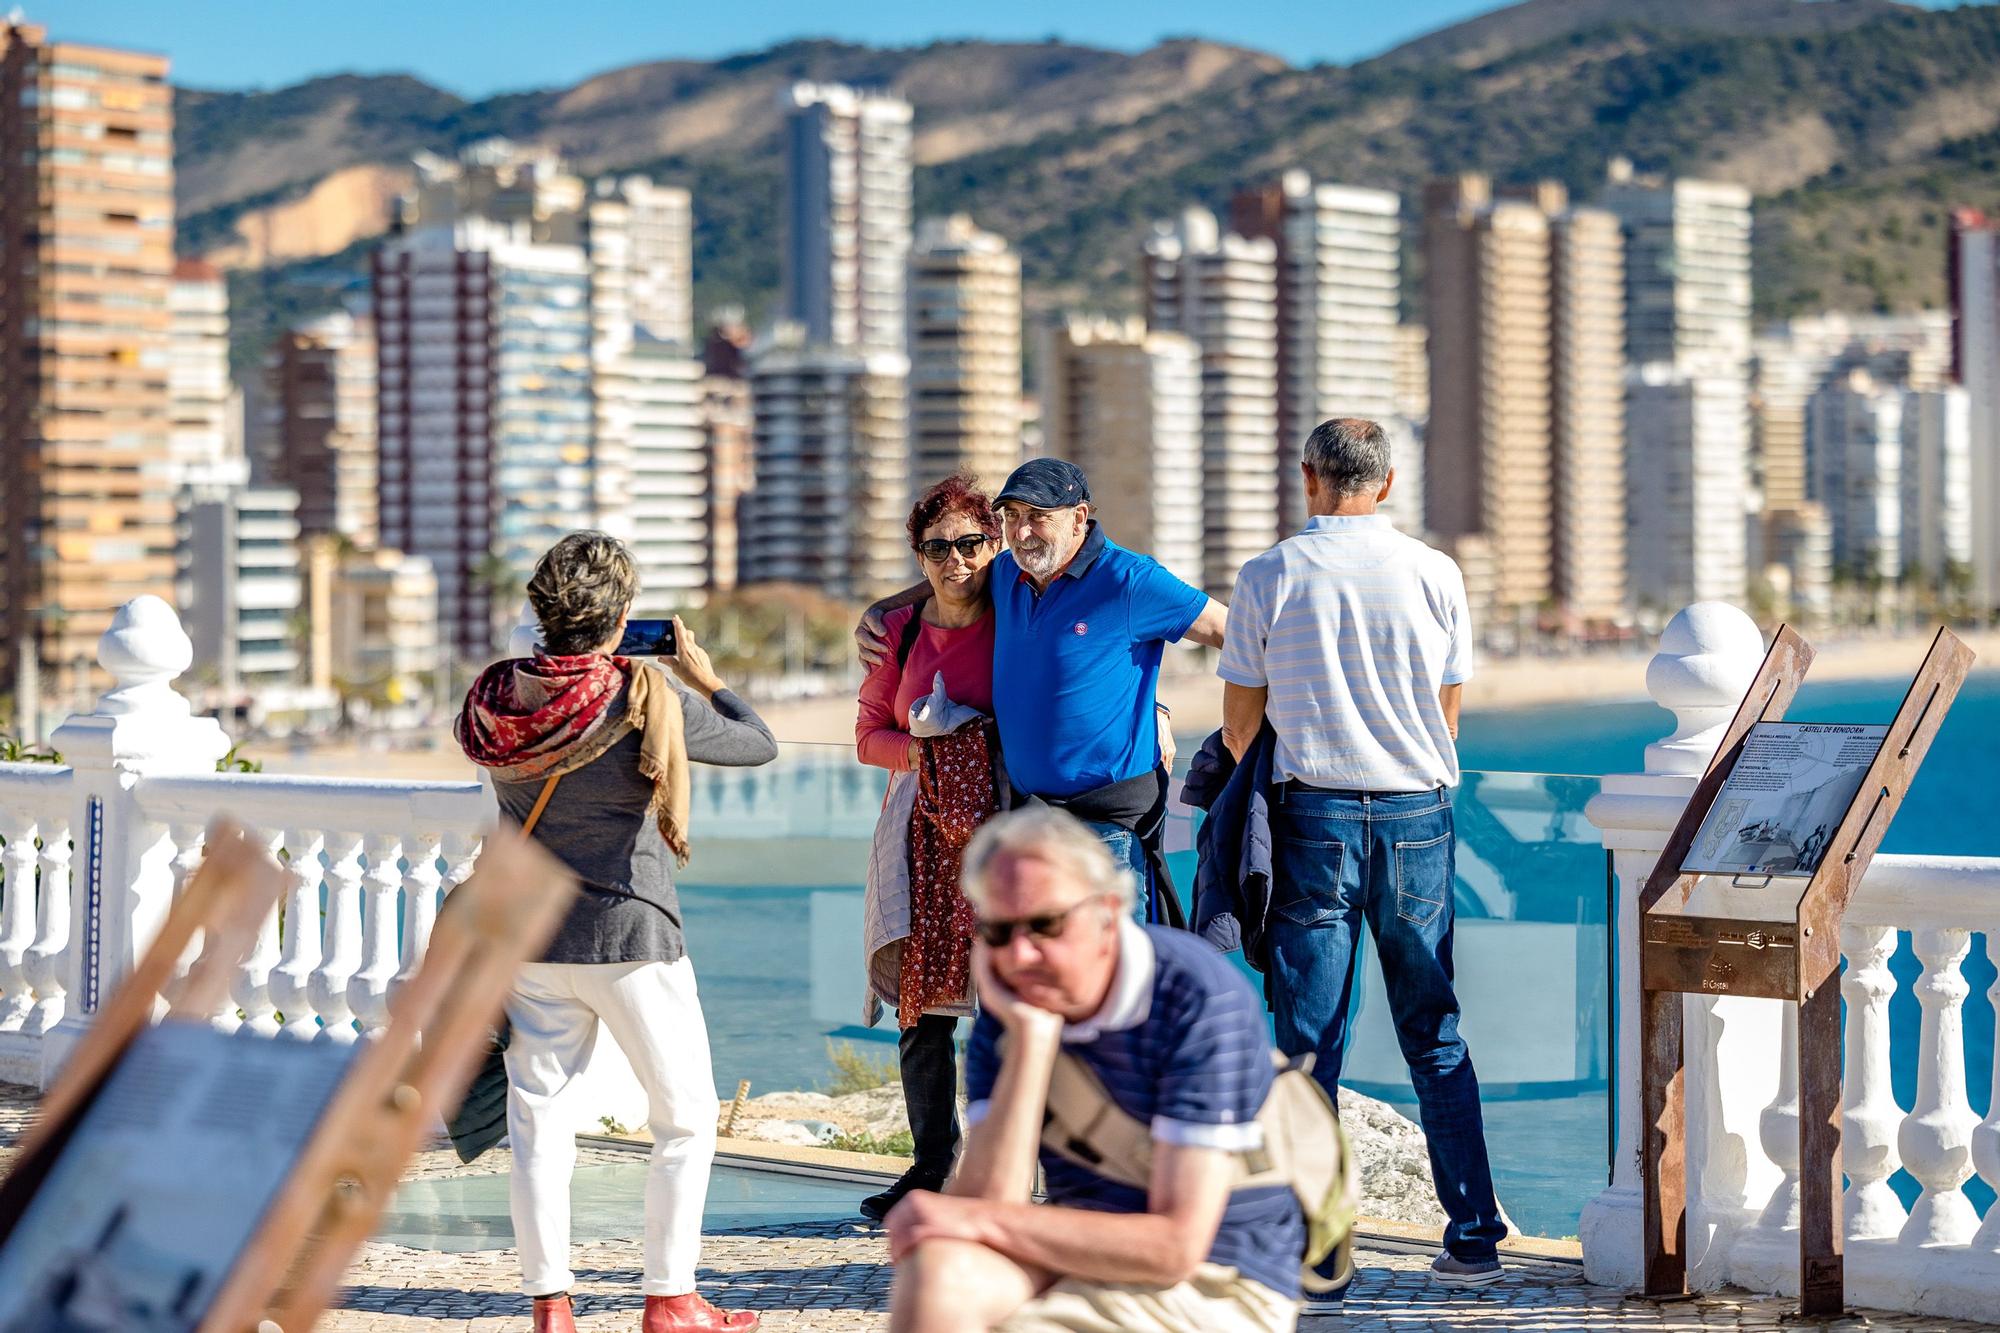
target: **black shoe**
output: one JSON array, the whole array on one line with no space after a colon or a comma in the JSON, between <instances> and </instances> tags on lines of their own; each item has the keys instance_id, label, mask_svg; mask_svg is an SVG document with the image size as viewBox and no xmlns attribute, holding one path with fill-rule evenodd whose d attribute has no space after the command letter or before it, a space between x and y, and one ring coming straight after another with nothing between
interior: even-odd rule
<instances>
[{"instance_id":1,"label":"black shoe","mask_svg":"<svg viewBox=\"0 0 2000 1333\"><path fill-rule=\"evenodd\" d=\"M936 1191L942 1188L944 1179L930 1172L923 1172L913 1167L884 1191L864 1198L859 1205L860 1213L870 1221L879 1224L904 1196L916 1190Z\"/></svg>"}]
</instances>

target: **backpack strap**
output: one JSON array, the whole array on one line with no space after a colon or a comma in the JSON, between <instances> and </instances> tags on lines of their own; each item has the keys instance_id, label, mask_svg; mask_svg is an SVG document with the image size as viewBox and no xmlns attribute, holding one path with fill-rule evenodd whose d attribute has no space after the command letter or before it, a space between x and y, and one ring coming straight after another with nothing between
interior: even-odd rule
<instances>
[{"instance_id":1,"label":"backpack strap","mask_svg":"<svg viewBox=\"0 0 2000 1333\"><path fill-rule=\"evenodd\" d=\"M560 773L547 778L530 812L520 828L524 837L531 835L543 814L560 780Z\"/></svg>"}]
</instances>

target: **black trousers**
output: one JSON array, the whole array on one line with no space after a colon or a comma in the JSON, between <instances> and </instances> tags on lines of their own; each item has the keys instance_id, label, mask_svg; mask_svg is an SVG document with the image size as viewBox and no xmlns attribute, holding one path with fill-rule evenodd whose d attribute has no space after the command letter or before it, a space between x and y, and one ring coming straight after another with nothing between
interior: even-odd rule
<instances>
[{"instance_id":1,"label":"black trousers","mask_svg":"<svg viewBox=\"0 0 2000 1333\"><path fill-rule=\"evenodd\" d=\"M913 1173L942 1183L953 1165L961 1137L956 1114L957 1074L954 1037L957 1019L948 1015L922 1015L915 1025L902 1029L899 1035L900 1072L914 1144Z\"/></svg>"}]
</instances>

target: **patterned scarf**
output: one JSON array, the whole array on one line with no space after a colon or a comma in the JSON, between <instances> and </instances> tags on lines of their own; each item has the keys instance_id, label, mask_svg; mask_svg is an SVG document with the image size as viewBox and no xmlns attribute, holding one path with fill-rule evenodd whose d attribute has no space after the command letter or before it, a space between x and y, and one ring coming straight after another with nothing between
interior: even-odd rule
<instances>
[{"instance_id":1,"label":"patterned scarf","mask_svg":"<svg viewBox=\"0 0 2000 1333\"><path fill-rule=\"evenodd\" d=\"M678 694L656 671L624 658L599 654L555 655L537 652L533 658L503 660L485 669L473 683L453 731L468 759L491 772L496 781L527 782L565 775L590 764L634 729L641 731L640 774L655 785L652 808L663 838L682 866L688 861L689 784L682 709Z\"/></svg>"},{"instance_id":2,"label":"patterned scarf","mask_svg":"<svg viewBox=\"0 0 2000 1333\"><path fill-rule=\"evenodd\" d=\"M898 992L899 1026L909 1028L927 1011L963 1004L971 994L971 937L976 917L958 888L962 854L977 829L997 806L991 754L985 729L974 725L956 733L925 739L909 835L909 932L902 945Z\"/></svg>"}]
</instances>

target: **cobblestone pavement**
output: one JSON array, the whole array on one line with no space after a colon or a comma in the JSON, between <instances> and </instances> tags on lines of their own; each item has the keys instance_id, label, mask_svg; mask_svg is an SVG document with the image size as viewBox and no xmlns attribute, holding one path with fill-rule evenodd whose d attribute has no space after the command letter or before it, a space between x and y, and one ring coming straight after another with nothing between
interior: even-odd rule
<instances>
[{"instance_id":1,"label":"cobblestone pavement","mask_svg":"<svg viewBox=\"0 0 2000 1333\"><path fill-rule=\"evenodd\" d=\"M1710 1330L1869 1329L1874 1333L1967 1333L1996 1326L1875 1312L1837 1322L1796 1321L1790 1301L1729 1293L1665 1305L1628 1300L1618 1291L1588 1285L1574 1264L1509 1258L1505 1280L1475 1293L1435 1287L1427 1279L1429 1255L1403 1246L1363 1246L1357 1254L1359 1271L1341 1316L1302 1320L1301 1333L1430 1333L1443 1330L1686 1333ZM839 1333L885 1329L890 1274L880 1233L856 1221L756 1228L712 1234L705 1239L700 1280L703 1292L723 1306L760 1310L769 1333ZM359 1252L336 1303L318 1326L330 1333L490 1333L528 1329L527 1310L511 1250L442 1253L371 1242ZM579 1328L586 1333L636 1333L642 1303L636 1248L629 1240L576 1246L572 1257ZM510 1157L502 1148L465 1167L440 1143L417 1155L408 1173L412 1178L505 1171ZM9 1154L34 1111L34 1093L0 1083L0 1161ZM633 1160L619 1150L580 1144L579 1165Z\"/></svg>"},{"instance_id":2,"label":"cobblestone pavement","mask_svg":"<svg viewBox=\"0 0 2000 1333\"><path fill-rule=\"evenodd\" d=\"M1429 1255L1396 1248L1364 1249L1343 1316L1303 1319L1301 1333L1429 1333L1433 1330L1643 1330L1647 1333L1692 1333L1696 1330L1870 1329L1878 1333L1955 1333L1992 1326L1878 1313L1828 1323L1795 1321L1789 1301L1734 1294L1666 1304L1629 1301L1620 1292L1588 1285L1576 1265L1509 1258L1504 1281L1474 1293L1435 1287L1427 1278ZM711 1235L704 1243L701 1289L720 1305L764 1311L763 1328L773 1333L885 1329L890 1275L880 1234L856 1222L761 1228ZM433 1330L526 1330L526 1302L516 1291L511 1251L421 1256L396 1246L369 1244L358 1257L339 1305L319 1327L344 1333L429 1333ZM636 1330L643 1300L631 1242L578 1246L572 1260L579 1280L575 1293L580 1331Z\"/></svg>"}]
</instances>

